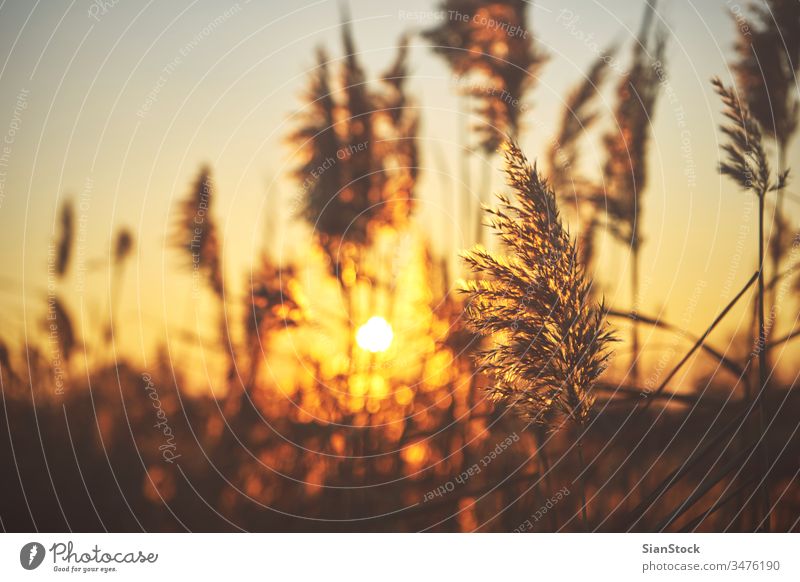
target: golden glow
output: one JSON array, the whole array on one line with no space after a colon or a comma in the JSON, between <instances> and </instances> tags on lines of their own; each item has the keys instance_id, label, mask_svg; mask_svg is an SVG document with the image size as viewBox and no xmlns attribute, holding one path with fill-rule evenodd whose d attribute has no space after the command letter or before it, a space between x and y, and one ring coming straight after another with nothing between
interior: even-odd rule
<instances>
[{"instance_id":1,"label":"golden glow","mask_svg":"<svg viewBox=\"0 0 800 582\"><path fill-rule=\"evenodd\" d=\"M383 318L379 316L373 316L356 331L356 343L363 349L373 353L384 352L389 348L393 340L394 335L391 325Z\"/></svg>"}]
</instances>

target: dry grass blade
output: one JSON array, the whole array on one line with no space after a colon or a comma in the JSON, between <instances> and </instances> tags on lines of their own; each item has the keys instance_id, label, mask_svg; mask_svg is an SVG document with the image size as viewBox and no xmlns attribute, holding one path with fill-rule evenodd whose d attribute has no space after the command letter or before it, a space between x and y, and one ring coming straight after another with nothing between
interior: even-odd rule
<instances>
[{"instance_id":1,"label":"dry grass blade","mask_svg":"<svg viewBox=\"0 0 800 582\"><path fill-rule=\"evenodd\" d=\"M727 461L719 471L712 477L702 482L690 497L680 503L678 507L671 512L655 527L655 531L662 532L682 516L687 511L700 499L704 496L718 483L738 467L740 467L741 461L745 457L755 449L756 445L753 444L729 457Z\"/></svg>"},{"instance_id":2,"label":"dry grass blade","mask_svg":"<svg viewBox=\"0 0 800 582\"><path fill-rule=\"evenodd\" d=\"M731 301L726 306L717 316L711 324L695 342L692 347L673 368L656 389L648 398L642 410L648 408L653 401L652 396L660 394L666 387L672 379L683 366L700 347L704 345L705 341L711 333L719 324L747 291L758 279L759 272L753 274L750 279Z\"/></svg>"},{"instance_id":3,"label":"dry grass blade","mask_svg":"<svg viewBox=\"0 0 800 582\"><path fill-rule=\"evenodd\" d=\"M724 506L730 501L745 491L745 489L756 479L756 474L745 478L743 483L729 492L710 507L681 528L680 533L692 532L698 527L708 518Z\"/></svg>"},{"instance_id":4,"label":"dry grass blade","mask_svg":"<svg viewBox=\"0 0 800 582\"><path fill-rule=\"evenodd\" d=\"M744 373L742 366L695 336L667 322L637 313L614 310L608 310L608 316L622 318L632 320L643 323L680 335L685 338L698 344L700 348L738 377L741 377Z\"/></svg>"},{"instance_id":5,"label":"dry grass blade","mask_svg":"<svg viewBox=\"0 0 800 582\"><path fill-rule=\"evenodd\" d=\"M685 476L717 445L732 432L740 430L747 411L742 411L735 416L709 441L689 456L682 465L671 472L630 512L630 528L635 527L644 516L647 511L670 489L681 479Z\"/></svg>"}]
</instances>

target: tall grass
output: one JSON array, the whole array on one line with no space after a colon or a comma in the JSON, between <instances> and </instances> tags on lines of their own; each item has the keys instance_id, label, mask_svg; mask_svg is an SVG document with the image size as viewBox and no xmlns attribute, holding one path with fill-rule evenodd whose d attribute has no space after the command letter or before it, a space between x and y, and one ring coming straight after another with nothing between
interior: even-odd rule
<instances>
[{"instance_id":1,"label":"tall grass","mask_svg":"<svg viewBox=\"0 0 800 582\"><path fill-rule=\"evenodd\" d=\"M510 256L502 256L479 247L463 255L473 271L486 277L466 284L467 314L470 326L478 333L492 339L492 345L479 355L479 368L493 378L492 397L520 413L530 423L556 427L559 414L579 425L578 447L582 474L584 470L580 439L594 401L593 386L606 367L612 336L606 328L604 306L592 303L589 282L578 259L577 248L562 225L554 193L516 145L508 144L505 149L506 177L515 195L515 204L506 196L499 196L500 208L487 210L491 224ZM587 527L585 490L581 515Z\"/></svg>"}]
</instances>

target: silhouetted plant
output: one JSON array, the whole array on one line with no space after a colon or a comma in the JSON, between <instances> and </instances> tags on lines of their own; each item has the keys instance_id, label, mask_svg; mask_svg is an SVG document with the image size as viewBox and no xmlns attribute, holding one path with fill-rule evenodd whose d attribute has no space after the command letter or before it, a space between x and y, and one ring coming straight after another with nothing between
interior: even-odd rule
<instances>
[{"instance_id":1,"label":"silhouetted plant","mask_svg":"<svg viewBox=\"0 0 800 582\"><path fill-rule=\"evenodd\" d=\"M766 426L764 407L764 396L767 386L767 370L766 354L767 340L765 320L764 254L764 212L766 197L769 192L783 190L788 176L788 170L779 175L777 180L773 181L762 139L762 133L758 122L736 95L733 89L725 87L719 79L715 78L712 83L724 106L723 113L728 122L720 127L728 140L722 147L725 157L720 163L719 172L729 177L744 190L753 193L758 199L758 289L757 295L758 335L752 356L758 356L759 384L755 399L759 415L759 428L764 474L761 488L764 505L763 510L768 517L770 508L767 480L769 465L768 453L763 442Z\"/></svg>"},{"instance_id":2,"label":"silhouetted plant","mask_svg":"<svg viewBox=\"0 0 800 582\"><path fill-rule=\"evenodd\" d=\"M773 139L778 151L778 174L787 168L788 145L797 128L800 105L795 77L800 67L800 3L795 0L766 0L762 4L751 3L749 19L739 15L741 21L737 22L736 59L732 65L738 87L752 117L759 125L764 135ZM784 215L784 193L782 189L776 193L774 234L769 241L769 253L773 277L780 272L781 262L791 245L791 226Z\"/></svg>"},{"instance_id":3,"label":"silhouetted plant","mask_svg":"<svg viewBox=\"0 0 800 582\"><path fill-rule=\"evenodd\" d=\"M517 145L509 144L505 149L506 175L515 195L515 203L501 194L499 209L486 209L491 218L490 224L511 256L505 256L477 247L464 255L473 272L486 278L467 283L465 290L468 296L466 313L472 330L493 340L491 346L480 352L478 366L493 379L492 396L533 423L555 427L558 416L573 420L582 432L594 401L593 386L606 367L613 337L606 327L604 306L593 302L590 293L590 284L579 261L576 247L561 222L555 194L536 169L531 167ZM583 458L579 436L579 455ZM586 521L584 496L584 526Z\"/></svg>"},{"instance_id":4,"label":"silhouetted plant","mask_svg":"<svg viewBox=\"0 0 800 582\"><path fill-rule=\"evenodd\" d=\"M447 16L439 26L426 32L425 36L434 44L433 50L445 58L456 76L467 82L461 90L478 100L477 113L483 120L476 128L482 149L493 153L505 139L518 139L521 127L522 114L527 110L526 95L536 82L540 68L547 58L538 48L528 26L528 6L533 3L522 0L502 0L486 2L471 0L446 0L439 8Z\"/></svg>"}]
</instances>

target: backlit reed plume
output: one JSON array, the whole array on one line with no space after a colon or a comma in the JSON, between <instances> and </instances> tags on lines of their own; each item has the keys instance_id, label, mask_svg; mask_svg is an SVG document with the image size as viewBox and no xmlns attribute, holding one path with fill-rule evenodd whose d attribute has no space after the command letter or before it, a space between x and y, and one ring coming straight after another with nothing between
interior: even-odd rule
<instances>
[{"instance_id":1,"label":"backlit reed plume","mask_svg":"<svg viewBox=\"0 0 800 582\"><path fill-rule=\"evenodd\" d=\"M763 510L767 516L770 508L766 478L769 462L763 441L766 424L763 400L767 385L767 378L765 309L764 262L764 213L766 197L769 192L783 189L788 176L788 170L782 173L773 181L762 139L762 132L758 122L752 115L745 104L740 100L732 88L725 87L719 79L715 78L712 83L724 106L723 113L727 121L720 129L728 140L722 147L725 157L720 163L719 169L720 173L729 177L743 189L756 195L759 207L758 220L758 290L757 294L758 334L752 356L758 355L759 387L755 400L759 413L759 429L761 442L764 477L762 484Z\"/></svg>"},{"instance_id":2,"label":"backlit reed plume","mask_svg":"<svg viewBox=\"0 0 800 582\"><path fill-rule=\"evenodd\" d=\"M72 203L66 200L62 205L59 218L59 230L58 241L56 247L56 260L55 262L56 272L59 278L63 277L66 273L68 269L74 235L74 212Z\"/></svg>"},{"instance_id":3,"label":"backlit reed plume","mask_svg":"<svg viewBox=\"0 0 800 582\"><path fill-rule=\"evenodd\" d=\"M413 193L417 172L416 138L418 117L405 94L405 82L407 49L403 40L396 60L374 91L370 89L358 57L349 23L345 17L342 27L344 56L339 83L333 81L326 52L320 49L317 55L318 64L312 74L300 128L289 137L304 160L294 173L302 189L302 215L314 230L315 235L330 261L331 270L342 279L342 266L358 248L369 244L380 227L400 227L405 223L413 207Z\"/></svg>"},{"instance_id":4,"label":"backlit reed plume","mask_svg":"<svg viewBox=\"0 0 800 582\"><path fill-rule=\"evenodd\" d=\"M593 386L606 367L613 337L606 327L604 305L593 302L590 291L591 285L579 261L575 244L562 224L554 192L514 144L505 146L506 180L515 193L515 202L500 194L500 208L486 210L490 217L490 224L509 254L505 257L478 246L464 255L473 272L484 278L468 282L465 289L468 297L466 313L469 324L474 331L491 339L492 346L479 352L479 367L493 379L491 395L534 424L557 428L561 419L570 419L579 427L578 454L583 476L582 433L594 401ZM588 527L586 512L585 486L582 479L582 512L584 527Z\"/></svg>"},{"instance_id":5,"label":"backlit reed plume","mask_svg":"<svg viewBox=\"0 0 800 582\"><path fill-rule=\"evenodd\" d=\"M249 275L246 283L248 290L245 307L245 320L246 344L250 349L250 366L249 385L253 387L258 370L262 352L271 336L285 329L297 327L306 320L306 306L293 266L278 267L267 254L262 254L257 269Z\"/></svg>"},{"instance_id":6,"label":"backlit reed plume","mask_svg":"<svg viewBox=\"0 0 800 582\"><path fill-rule=\"evenodd\" d=\"M639 297L639 264L642 236L640 228L643 206L643 197L647 184L646 164L653 117L662 79L665 75L664 64L665 36L660 26L653 27L652 20L655 14L655 2L647 4L641 28L633 49L631 69L621 80L617 88L617 102L614 114L615 127L603 138L607 155L604 171L604 193L598 196L596 203L606 212L608 231L623 244L631 248L631 291L632 311L637 312ZM632 357L631 374L633 385L638 384L639 339L637 322L633 321L631 329Z\"/></svg>"},{"instance_id":7,"label":"backlit reed plume","mask_svg":"<svg viewBox=\"0 0 800 582\"><path fill-rule=\"evenodd\" d=\"M505 139L517 139L520 133L522 114L529 108L525 102L526 94L534 86L540 68L547 59L538 49L528 26L528 6L533 3L522 0L503 0L484 2L473 0L446 0L440 6L440 12L446 15L441 24L424 34L434 45L434 51L444 57L461 84L462 93L478 99L477 113L483 120L477 127L481 147L488 152L494 152Z\"/></svg>"},{"instance_id":8,"label":"backlit reed plume","mask_svg":"<svg viewBox=\"0 0 800 582\"><path fill-rule=\"evenodd\" d=\"M606 329L604 307L591 301L589 294L591 284L579 263L575 244L562 224L553 190L514 144L504 147L507 181L514 191L516 204L501 194L499 209L485 209L491 218L490 225L510 255L498 255L479 246L463 255L473 271L487 278L468 282L465 291L468 296L467 318L474 331L493 340L493 346L480 354L480 368L489 373L496 383L491 394L533 422L553 425L554 414L568 417L582 425L588 418L593 400L592 386L606 367L612 335Z\"/></svg>"},{"instance_id":9,"label":"backlit reed plume","mask_svg":"<svg viewBox=\"0 0 800 582\"><path fill-rule=\"evenodd\" d=\"M759 124L765 136L773 139L778 151L778 171L782 172L786 168L789 143L797 128L800 103L796 86L796 75L800 66L800 3L795 0L768 0L761 4L751 3L749 19L740 14L736 16L737 36L735 47L737 57L732 66L738 87L751 115ZM779 190L776 197L774 235L770 238L769 251L772 272L775 276L781 270L781 260L791 245L790 226L784 215L784 192Z\"/></svg>"}]
</instances>

